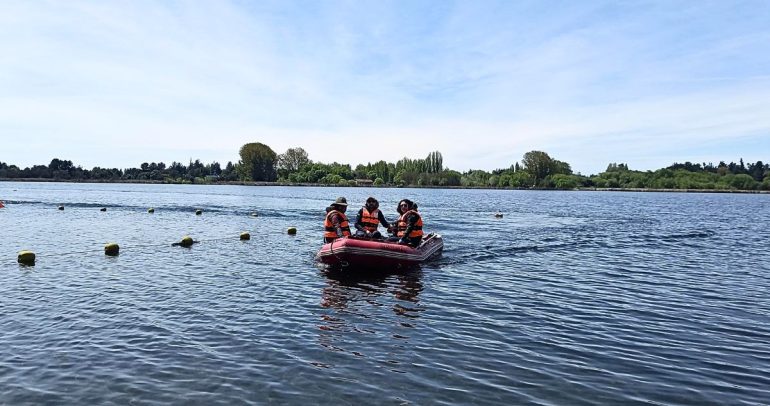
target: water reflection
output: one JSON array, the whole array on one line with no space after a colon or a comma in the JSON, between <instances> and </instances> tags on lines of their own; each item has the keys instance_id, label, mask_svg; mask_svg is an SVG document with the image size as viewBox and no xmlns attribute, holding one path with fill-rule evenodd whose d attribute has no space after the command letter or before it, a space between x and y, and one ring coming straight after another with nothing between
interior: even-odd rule
<instances>
[{"instance_id":1,"label":"water reflection","mask_svg":"<svg viewBox=\"0 0 770 406\"><path fill-rule=\"evenodd\" d=\"M321 307L327 309L320 317L321 322L318 327L320 345L331 351L340 352L347 352L357 356L361 356L360 348L376 348L396 342L404 343L420 314L424 310L420 303L419 294L423 289L421 269L417 268L397 273L385 272L358 274L350 272L325 271L326 286L322 289ZM369 341L378 342L378 345L368 346L362 344Z\"/></svg>"},{"instance_id":2,"label":"water reflection","mask_svg":"<svg viewBox=\"0 0 770 406\"><path fill-rule=\"evenodd\" d=\"M409 302L413 305L406 306L400 303L393 303L393 309L396 314L408 317L417 317L419 298L419 293L424 289L421 281L422 271L418 268L396 273L390 272L369 272L364 274L345 271L326 271L326 285L323 289L321 303L322 307L340 310L346 310L352 304L359 302L365 302L374 306L383 306L382 300L377 297L383 294L390 293L396 300Z\"/></svg>"}]
</instances>

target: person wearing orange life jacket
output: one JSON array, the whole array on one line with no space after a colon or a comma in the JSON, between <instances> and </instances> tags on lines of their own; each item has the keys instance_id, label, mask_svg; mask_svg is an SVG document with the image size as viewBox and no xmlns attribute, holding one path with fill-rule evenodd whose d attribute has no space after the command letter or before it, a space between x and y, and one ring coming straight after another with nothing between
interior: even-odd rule
<instances>
[{"instance_id":1,"label":"person wearing orange life jacket","mask_svg":"<svg viewBox=\"0 0 770 406\"><path fill-rule=\"evenodd\" d=\"M421 243L423 235L423 222L421 217L417 210L417 204L408 199L403 199L398 203L397 211L400 215L395 227L396 235L388 240L391 241L396 241L400 244L406 244L416 248Z\"/></svg>"},{"instance_id":2,"label":"person wearing orange life jacket","mask_svg":"<svg viewBox=\"0 0 770 406\"><path fill-rule=\"evenodd\" d=\"M356 231L355 235L359 237L381 239L382 237L381 233L377 230L379 224L381 224L387 229L391 227L381 211L378 209L379 203L376 198L370 197L366 200L365 206L360 209L357 215L355 225Z\"/></svg>"},{"instance_id":3,"label":"person wearing orange life jacket","mask_svg":"<svg viewBox=\"0 0 770 406\"><path fill-rule=\"evenodd\" d=\"M327 243L331 242L339 238L347 237L351 235L348 218L344 214L347 208L346 197L339 197L331 205L327 212L324 223L324 242Z\"/></svg>"}]
</instances>

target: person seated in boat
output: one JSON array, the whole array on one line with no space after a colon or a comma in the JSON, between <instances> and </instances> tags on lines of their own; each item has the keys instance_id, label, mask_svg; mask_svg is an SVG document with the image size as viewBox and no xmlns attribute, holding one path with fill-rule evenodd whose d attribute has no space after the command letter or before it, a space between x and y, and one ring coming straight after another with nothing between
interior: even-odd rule
<instances>
[{"instance_id":1,"label":"person seated in boat","mask_svg":"<svg viewBox=\"0 0 770 406\"><path fill-rule=\"evenodd\" d=\"M331 242L339 238L347 237L351 235L348 219L344 214L347 208L346 197L339 197L331 205L327 211L324 223L324 242L327 243Z\"/></svg>"},{"instance_id":2,"label":"person seated in boat","mask_svg":"<svg viewBox=\"0 0 770 406\"><path fill-rule=\"evenodd\" d=\"M403 199L398 204L397 211L400 215L394 229L396 235L389 238L389 241L394 241L400 244L406 244L415 247L419 246L422 240L423 234L423 222L421 217L417 210L417 204L408 199Z\"/></svg>"},{"instance_id":3,"label":"person seated in boat","mask_svg":"<svg viewBox=\"0 0 770 406\"><path fill-rule=\"evenodd\" d=\"M356 231L355 235L359 237L378 239L382 239L382 235L378 230L378 225L381 224L387 229L391 227L382 212L378 209L379 203L374 197L369 197L366 201L365 205L360 209L357 215L355 225Z\"/></svg>"}]
</instances>

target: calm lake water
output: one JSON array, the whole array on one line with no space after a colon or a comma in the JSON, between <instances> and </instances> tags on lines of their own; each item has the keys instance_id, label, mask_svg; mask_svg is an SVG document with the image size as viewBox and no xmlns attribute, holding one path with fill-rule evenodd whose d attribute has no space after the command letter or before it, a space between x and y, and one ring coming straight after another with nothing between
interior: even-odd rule
<instances>
[{"instance_id":1,"label":"calm lake water","mask_svg":"<svg viewBox=\"0 0 770 406\"><path fill-rule=\"evenodd\" d=\"M39 183L0 183L0 200L6 200L0 222L0 404L414 404L570 404L768 404L770 396L770 195L515 191ZM390 274L347 276L326 274L312 260L320 246L324 208L338 196L346 196L354 214L369 194L378 198L387 217L394 218L396 201L405 197L418 201L427 230L443 234L446 243L443 258L417 269ZM39 258L33 268L15 263L18 250L34 250ZM119 257L105 257L102 246L109 241L121 244ZM170 245L186 234L201 242L188 249ZM252 233L251 241L238 241L242 230ZM297 236L286 235L290 225L298 228Z\"/></svg>"}]
</instances>

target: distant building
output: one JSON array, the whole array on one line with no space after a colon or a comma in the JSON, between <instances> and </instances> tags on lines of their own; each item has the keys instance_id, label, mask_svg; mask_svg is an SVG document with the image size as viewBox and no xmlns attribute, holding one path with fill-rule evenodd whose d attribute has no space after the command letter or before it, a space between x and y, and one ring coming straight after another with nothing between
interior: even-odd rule
<instances>
[{"instance_id":1,"label":"distant building","mask_svg":"<svg viewBox=\"0 0 770 406\"><path fill-rule=\"evenodd\" d=\"M372 180L366 179L355 179L356 185L359 186L372 186L374 182Z\"/></svg>"}]
</instances>

